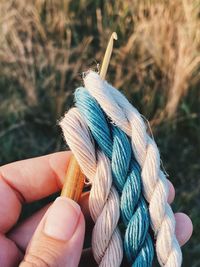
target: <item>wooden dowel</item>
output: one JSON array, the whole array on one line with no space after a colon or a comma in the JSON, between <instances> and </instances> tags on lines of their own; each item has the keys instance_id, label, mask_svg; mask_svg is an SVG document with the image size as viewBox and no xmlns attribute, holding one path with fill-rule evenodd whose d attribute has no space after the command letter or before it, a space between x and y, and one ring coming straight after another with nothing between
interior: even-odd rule
<instances>
[{"instance_id":1,"label":"wooden dowel","mask_svg":"<svg viewBox=\"0 0 200 267\"><path fill-rule=\"evenodd\" d=\"M79 201L81 194L83 190L85 177L81 170L79 165L77 161L74 156L73 154L71 157L65 177L63 187L61 192L61 196L64 196L72 199L77 202ZM106 51L104 57L101 70L100 72L100 76L102 79L106 79L105 78L110 60L113 48L113 44L114 40L117 40L117 33L113 32L108 43Z\"/></svg>"},{"instance_id":2,"label":"wooden dowel","mask_svg":"<svg viewBox=\"0 0 200 267\"><path fill-rule=\"evenodd\" d=\"M100 77L103 79L105 79L105 78L109 64L111 56L113 50L113 46L114 40L117 40L117 33L115 32L113 32L108 43L105 54L104 56L102 65L100 73Z\"/></svg>"},{"instance_id":3,"label":"wooden dowel","mask_svg":"<svg viewBox=\"0 0 200 267\"><path fill-rule=\"evenodd\" d=\"M61 193L61 196L65 196L74 200L74 201L78 202L79 199L83 190L85 177L81 170L77 161L74 156L73 154L70 159L70 160L67 171L65 176L64 183Z\"/></svg>"}]
</instances>

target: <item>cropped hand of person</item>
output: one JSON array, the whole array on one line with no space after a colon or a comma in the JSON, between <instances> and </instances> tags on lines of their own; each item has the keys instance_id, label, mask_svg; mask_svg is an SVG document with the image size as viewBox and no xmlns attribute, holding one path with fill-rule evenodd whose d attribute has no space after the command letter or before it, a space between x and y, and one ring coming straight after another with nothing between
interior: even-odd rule
<instances>
[{"instance_id":1,"label":"cropped hand of person","mask_svg":"<svg viewBox=\"0 0 200 267\"><path fill-rule=\"evenodd\" d=\"M17 223L23 204L39 200L52 194L62 189L63 179L65 175L71 152L59 152L49 155L20 161L8 164L0 167L0 262L2 267L13 267L17 266L24 267L34 266L39 267L76 267L79 263L82 254L82 260L83 266L96 266L90 249L82 253L85 232L85 220L86 222L86 236L91 235L92 229L92 224L88 207L88 193L83 194L80 201L80 206L70 199L62 197L57 198L53 203L43 208L24 221ZM175 214L176 222L176 234L180 245L184 245L188 240L192 233L192 223L188 216L182 213ZM169 194L169 204L173 201L175 194L174 186L169 182L170 193Z\"/></svg>"}]
</instances>

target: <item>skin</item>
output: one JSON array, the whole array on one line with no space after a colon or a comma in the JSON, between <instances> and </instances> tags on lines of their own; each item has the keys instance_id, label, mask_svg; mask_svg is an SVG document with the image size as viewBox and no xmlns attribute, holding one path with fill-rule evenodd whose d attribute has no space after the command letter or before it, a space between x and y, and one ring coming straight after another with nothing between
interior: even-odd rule
<instances>
[{"instance_id":1,"label":"skin","mask_svg":"<svg viewBox=\"0 0 200 267\"><path fill-rule=\"evenodd\" d=\"M0 259L2 266L7 267L19 266L20 262L23 267L27 266L76 267L78 264L81 253L82 253L81 262L79 266L96 266L90 249L82 251L82 244L84 236L91 236L93 224L89 214L88 203L88 193L83 194L79 203L82 210L72 238L68 242L64 243L59 241L47 238L42 232L43 224L49 208L50 204L40 210L24 221L19 224L17 222L20 215L23 204L39 200L55 192L59 191L62 187L63 181L69 161L71 152L59 152L50 155L24 160L8 164L0 167ZM191 236L193 229L192 223L189 217L183 213L175 213L176 223L176 235L181 247L187 242ZM169 194L168 201L171 205L175 196L175 189L169 181ZM49 245L55 253L41 253L45 246L49 248ZM30 257L31 251L37 251L37 258ZM76 259L66 263L66 258L71 259ZM42 240L43 246L35 241ZM28 262L22 259L29 259Z\"/></svg>"}]
</instances>

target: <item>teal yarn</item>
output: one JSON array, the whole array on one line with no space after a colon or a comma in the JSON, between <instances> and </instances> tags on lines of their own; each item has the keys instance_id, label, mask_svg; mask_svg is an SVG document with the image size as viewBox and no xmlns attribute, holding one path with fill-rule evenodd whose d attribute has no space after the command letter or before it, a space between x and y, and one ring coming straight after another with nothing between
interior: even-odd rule
<instances>
[{"instance_id":1,"label":"teal yarn","mask_svg":"<svg viewBox=\"0 0 200 267\"><path fill-rule=\"evenodd\" d=\"M97 145L110 160L111 161L112 175L114 184L119 192L121 197L120 210L122 220L126 228L124 238L124 248L127 259L133 267L150 267L152 264L154 254L153 243L151 238L148 232L150 224L149 215L147 205L142 195L141 172L140 167L137 162L132 151L130 140L122 130L111 123L106 116L97 102L89 93L85 88L81 87L81 88L76 89L75 96L76 105L89 127L93 137Z\"/></svg>"}]
</instances>

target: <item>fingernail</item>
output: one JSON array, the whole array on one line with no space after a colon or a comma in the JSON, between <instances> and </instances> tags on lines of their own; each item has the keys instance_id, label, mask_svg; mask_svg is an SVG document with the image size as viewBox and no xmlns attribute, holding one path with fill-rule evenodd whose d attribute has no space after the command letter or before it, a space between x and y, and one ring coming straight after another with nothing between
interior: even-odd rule
<instances>
[{"instance_id":1,"label":"fingernail","mask_svg":"<svg viewBox=\"0 0 200 267\"><path fill-rule=\"evenodd\" d=\"M55 201L50 208L50 209L47 214L47 216L44 227L44 233L49 236L55 239L66 241L70 240L74 233L81 213L80 207L77 203L72 200L68 198L62 197L58 197Z\"/></svg>"}]
</instances>

